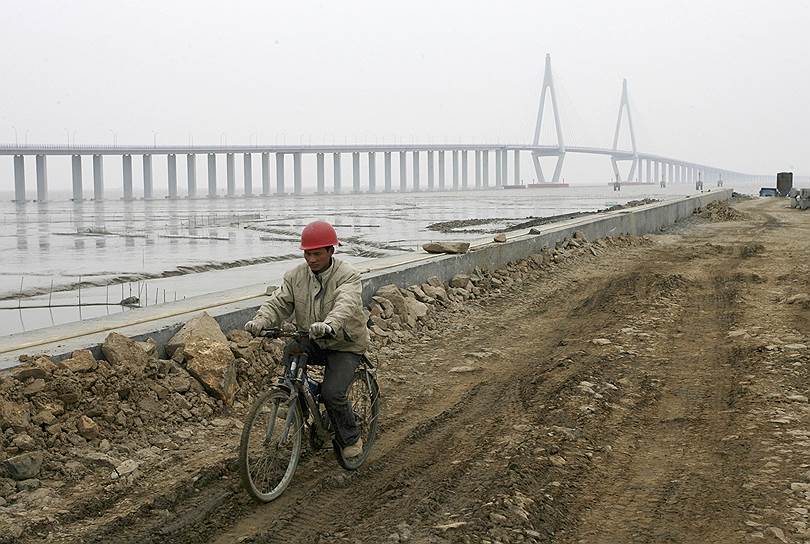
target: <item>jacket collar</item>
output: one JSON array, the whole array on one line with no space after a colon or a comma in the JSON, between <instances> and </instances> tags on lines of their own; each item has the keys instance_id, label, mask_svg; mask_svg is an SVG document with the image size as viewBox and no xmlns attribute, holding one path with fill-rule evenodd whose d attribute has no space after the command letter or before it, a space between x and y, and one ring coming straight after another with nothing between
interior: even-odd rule
<instances>
[{"instance_id":1,"label":"jacket collar","mask_svg":"<svg viewBox=\"0 0 810 544\"><path fill-rule=\"evenodd\" d=\"M322 286L330 279L338 265L339 261L332 256L332 261L330 266L325 270L318 274L313 273L311 269L307 268L311 280L313 280Z\"/></svg>"}]
</instances>

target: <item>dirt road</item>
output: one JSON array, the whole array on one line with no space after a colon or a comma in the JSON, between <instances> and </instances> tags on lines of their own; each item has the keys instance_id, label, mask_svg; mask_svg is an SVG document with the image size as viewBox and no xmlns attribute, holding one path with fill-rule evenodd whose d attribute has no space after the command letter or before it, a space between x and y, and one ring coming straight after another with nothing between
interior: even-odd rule
<instances>
[{"instance_id":1,"label":"dirt road","mask_svg":"<svg viewBox=\"0 0 810 544\"><path fill-rule=\"evenodd\" d=\"M195 457L169 458L152 483L115 502L88 505L56 525L21 537L22 541L89 542L455 543L538 542L581 543L674 542L810 542L806 523L810 504L810 410L807 397L810 352L810 297L793 296L810 292L810 213L784 208L783 200L752 200L735 204L747 220L714 222L694 219L665 233L570 258L550 270L538 269L465 307L433 315L432 328L406 347L382 349L380 374L383 396L382 433L371 461L355 474L341 471L328 450L306 454L286 495L270 505L256 505L239 489L233 460L238 429L223 429L207 455L203 447ZM459 365L473 367L471 372L448 372Z\"/></svg>"}]
</instances>

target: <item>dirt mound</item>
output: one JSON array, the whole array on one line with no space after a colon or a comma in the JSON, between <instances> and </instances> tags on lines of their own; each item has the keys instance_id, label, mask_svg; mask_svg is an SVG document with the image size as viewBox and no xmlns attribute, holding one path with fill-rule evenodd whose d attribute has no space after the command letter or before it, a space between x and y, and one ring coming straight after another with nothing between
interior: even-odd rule
<instances>
[{"instance_id":1,"label":"dirt mound","mask_svg":"<svg viewBox=\"0 0 810 544\"><path fill-rule=\"evenodd\" d=\"M664 301L677 296L689 287L690 282L679 274L672 274L650 273L643 271L634 271L628 274L612 278L593 294L585 299L573 312L578 315L587 315L595 311L599 311L641 299Z\"/></svg>"},{"instance_id":2,"label":"dirt mound","mask_svg":"<svg viewBox=\"0 0 810 544\"><path fill-rule=\"evenodd\" d=\"M712 222L735 221L744 221L748 219L747 215L731 207L727 201L716 201L709 204L704 208L696 213L701 217L707 219Z\"/></svg>"}]
</instances>

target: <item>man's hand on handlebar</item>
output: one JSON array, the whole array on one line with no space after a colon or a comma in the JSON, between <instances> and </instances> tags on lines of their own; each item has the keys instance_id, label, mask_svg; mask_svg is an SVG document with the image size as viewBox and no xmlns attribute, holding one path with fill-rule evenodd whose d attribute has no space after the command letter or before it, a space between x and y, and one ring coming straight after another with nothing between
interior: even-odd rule
<instances>
[{"instance_id":1,"label":"man's hand on handlebar","mask_svg":"<svg viewBox=\"0 0 810 544\"><path fill-rule=\"evenodd\" d=\"M264 327L264 325L261 321L257 320L252 320L245 323L244 329L252 335L257 337L261 332Z\"/></svg>"},{"instance_id":2,"label":"man's hand on handlebar","mask_svg":"<svg viewBox=\"0 0 810 544\"><path fill-rule=\"evenodd\" d=\"M334 336L334 332L331 326L324 322L315 322L310 325L309 332L311 338L316 339Z\"/></svg>"}]
</instances>

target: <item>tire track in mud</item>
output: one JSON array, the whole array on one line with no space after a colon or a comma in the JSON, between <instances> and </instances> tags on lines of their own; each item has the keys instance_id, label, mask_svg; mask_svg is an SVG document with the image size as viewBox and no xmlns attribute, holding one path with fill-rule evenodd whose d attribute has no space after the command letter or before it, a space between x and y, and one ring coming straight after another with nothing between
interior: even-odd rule
<instances>
[{"instance_id":1,"label":"tire track in mud","mask_svg":"<svg viewBox=\"0 0 810 544\"><path fill-rule=\"evenodd\" d=\"M740 476L750 471L746 454L751 447L746 441L726 442L723 438L738 430L735 407L739 390L737 382L746 370L746 354L726 341L739 318L740 282L747 278L738 271L746 255L744 245L739 250L721 259L678 260L678 251L665 256L657 265L691 280L680 292L677 314L665 325L666 329L684 332L669 335L649 356L638 359L638 369L653 376L660 382L653 403L623 423L613 449L624 456L616 456L590 479L594 487L577 509L582 511L579 526L563 542L736 542L745 516L745 491ZM663 368L653 361L667 360ZM687 242L682 249L692 252Z\"/></svg>"}]
</instances>

